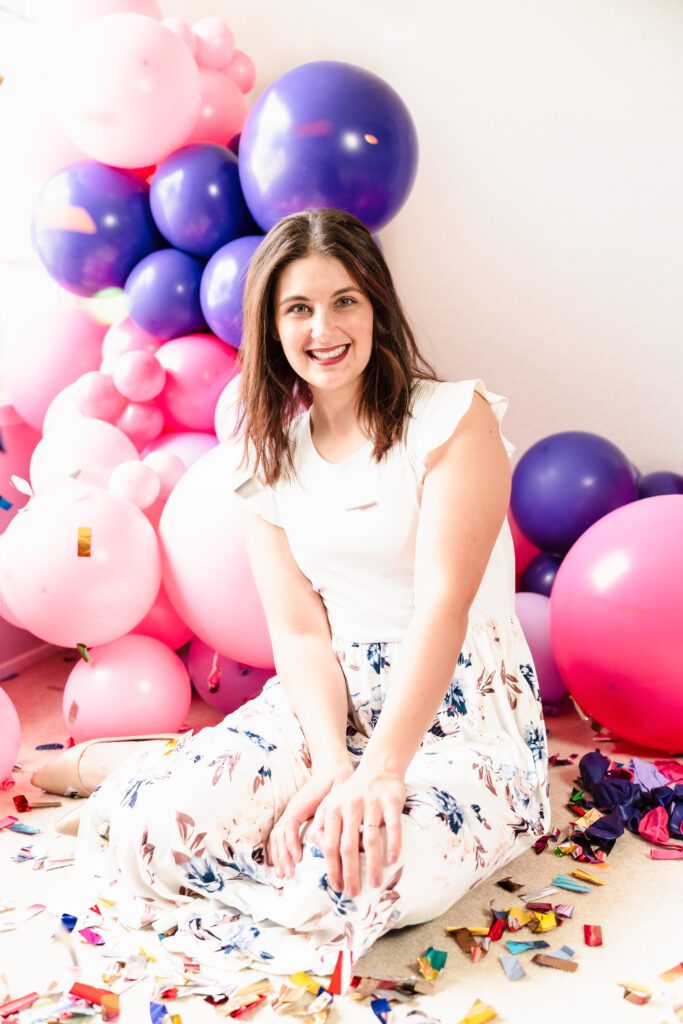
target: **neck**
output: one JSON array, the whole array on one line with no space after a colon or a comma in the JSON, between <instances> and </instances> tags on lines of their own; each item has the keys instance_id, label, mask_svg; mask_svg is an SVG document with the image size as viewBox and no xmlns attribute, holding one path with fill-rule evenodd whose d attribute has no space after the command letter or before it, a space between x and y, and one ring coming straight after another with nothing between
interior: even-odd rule
<instances>
[{"instance_id":1,"label":"neck","mask_svg":"<svg viewBox=\"0 0 683 1024\"><path fill-rule=\"evenodd\" d=\"M347 388L331 391L312 389L313 401L310 411L311 429L328 436L339 436L348 434L360 428L358 413L358 402L360 395L360 385L358 382L352 389Z\"/></svg>"}]
</instances>

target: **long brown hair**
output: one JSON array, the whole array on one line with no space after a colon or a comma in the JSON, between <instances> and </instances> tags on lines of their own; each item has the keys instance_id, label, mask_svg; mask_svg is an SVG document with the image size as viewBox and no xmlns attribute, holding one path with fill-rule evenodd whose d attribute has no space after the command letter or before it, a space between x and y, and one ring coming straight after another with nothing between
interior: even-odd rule
<instances>
[{"instance_id":1,"label":"long brown hair","mask_svg":"<svg viewBox=\"0 0 683 1024\"><path fill-rule=\"evenodd\" d=\"M246 420L244 433L245 459L251 443L256 456L255 471L261 467L262 478L271 486L283 475L289 476L294 468L287 426L294 415L313 404L309 385L292 369L275 334L274 295L278 275L287 264L315 253L338 258L373 306L373 333L371 357L364 372L358 407L359 418L374 440L373 457L378 461L393 444L401 439L410 408L412 378L437 380L436 373L420 352L397 295L387 263L367 227L353 215L335 208L310 209L284 217L266 234L251 260L245 283L239 402L241 407L236 427L238 433Z\"/></svg>"}]
</instances>

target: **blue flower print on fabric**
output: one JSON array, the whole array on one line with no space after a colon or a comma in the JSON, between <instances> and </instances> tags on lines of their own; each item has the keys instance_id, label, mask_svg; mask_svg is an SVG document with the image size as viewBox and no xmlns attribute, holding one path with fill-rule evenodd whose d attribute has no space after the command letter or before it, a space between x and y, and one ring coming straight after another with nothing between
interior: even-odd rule
<instances>
[{"instance_id":1,"label":"blue flower print on fabric","mask_svg":"<svg viewBox=\"0 0 683 1024\"><path fill-rule=\"evenodd\" d=\"M541 697L536 674L534 668L531 664L520 664L519 668L520 674L524 677L532 692L536 700L540 701Z\"/></svg>"},{"instance_id":2,"label":"blue flower print on fabric","mask_svg":"<svg viewBox=\"0 0 683 1024\"><path fill-rule=\"evenodd\" d=\"M277 749L277 745L269 743L259 734L250 730L244 729L239 729L231 726L227 731L237 734L244 735L266 753L269 753Z\"/></svg>"},{"instance_id":3,"label":"blue flower print on fabric","mask_svg":"<svg viewBox=\"0 0 683 1024\"><path fill-rule=\"evenodd\" d=\"M543 730L537 725L530 724L526 728L524 736L525 741L532 752L535 761L539 762L544 760L546 753L546 744Z\"/></svg>"},{"instance_id":4,"label":"blue flower print on fabric","mask_svg":"<svg viewBox=\"0 0 683 1024\"><path fill-rule=\"evenodd\" d=\"M320 876L319 886L328 896L334 905L336 912L344 916L350 912L355 912L357 908L353 900L344 896L342 892L338 892L331 887L327 873Z\"/></svg>"}]
</instances>

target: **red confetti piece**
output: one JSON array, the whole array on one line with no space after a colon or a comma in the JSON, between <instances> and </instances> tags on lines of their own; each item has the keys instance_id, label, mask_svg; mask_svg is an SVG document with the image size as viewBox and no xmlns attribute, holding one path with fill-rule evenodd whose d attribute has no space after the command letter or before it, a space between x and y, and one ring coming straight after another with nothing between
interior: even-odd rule
<instances>
[{"instance_id":1,"label":"red confetti piece","mask_svg":"<svg viewBox=\"0 0 683 1024\"><path fill-rule=\"evenodd\" d=\"M492 941L498 941L502 936L506 927L506 921L501 918L496 918L491 925L489 929L488 936Z\"/></svg>"},{"instance_id":2,"label":"red confetti piece","mask_svg":"<svg viewBox=\"0 0 683 1024\"><path fill-rule=\"evenodd\" d=\"M602 933L601 926L584 924L584 939L587 946L602 946L603 944Z\"/></svg>"}]
</instances>

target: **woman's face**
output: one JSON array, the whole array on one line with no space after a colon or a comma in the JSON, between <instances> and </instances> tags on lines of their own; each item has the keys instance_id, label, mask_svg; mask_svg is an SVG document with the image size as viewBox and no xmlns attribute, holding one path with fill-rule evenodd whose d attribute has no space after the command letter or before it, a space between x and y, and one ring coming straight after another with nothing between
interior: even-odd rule
<instances>
[{"instance_id":1,"label":"woman's face","mask_svg":"<svg viewBox=\"0 0 683 1024\"><path fill-rule=\"evenodd\" d=\"M344 265L334 257L318 254L313 254L289 263L281 272L275 286L274 305L275 328L290 366L310 387L315 401L315 393L342 388L355 390L369 361L372 349L373 323L373 309L370 300L360 289Z\"/></svg>"}]
</instances>

